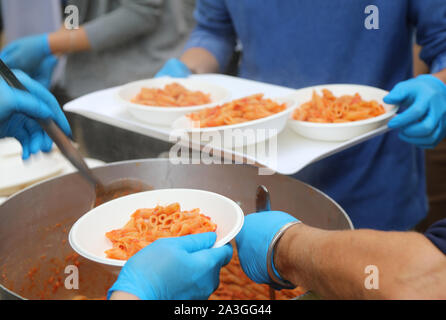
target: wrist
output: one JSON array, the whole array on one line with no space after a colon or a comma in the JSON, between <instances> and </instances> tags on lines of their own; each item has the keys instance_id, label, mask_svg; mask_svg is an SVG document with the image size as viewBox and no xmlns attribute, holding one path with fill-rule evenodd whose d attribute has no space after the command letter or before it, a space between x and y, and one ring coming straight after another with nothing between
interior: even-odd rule
<instances>
[{"instance_id":1,"label":"wrist","mask_svg":"<svg viewBox=\"0 0 446 320\"><path fill-rule=\"evenodd\" d=\"M443 69L443 70L432 75L434 76L440 80L446 85L446 69Z\"/></svg>"},{"instance_id":2,"label":"wrist","mask_svg":"<svg viewBox=\"0 0 446 320\"><path fill-rule=\"evenodd\" d=\"M439 72L441 73L433 74L426 74L418 76L419 77L416 78L423 79L435 88L439 89L440 90L445 90L446 92L446 84L443 79L444 75L443 72Z\"/></svg>"},{"instance_id":3,"label":"wrist","mask_svg":"<svg viewBox=\"0 0 446 320\"><path fill-rule=\"evenodd\" d=\"M132 294L126 292L120 291L114 291L111 295L109 300L140 300L138 297Z\"/></svg>"},{"instance_id":4,"label":"wrist","mask_svg":"<svg viewBox=\"0 0 446 320\"><path fill-rule=\"evenodd\" d=\"M300 223L294 225L288 229L277 243L273 258L274 265L278 273L282 277L295 284L299 284L300 282L298 276L296 273L295 259L296 251L297 237L306 227L304 224Z\"/></svg>"},{"instance_id":5,"label":"wrist","mask_svg":"<svg viewBox=\"0 0 446 320\"><path fill-rule=\"evenodd\" d=\"M299 220L295 220L284 225L279 229L272 239L269 245L267 253L267 269L269 277L272 281L271 285L277 289L291 289L296 288L294 284L286 279L279 273L275 267L275 260L274 255L275 257L276 248L278 243L286 232L294 226L298 224L301 224Z\"/></svg>"},{"instance_id":6,"label":"wrist","mask_svg":"<svg viewBox=\"0 0 446 320\"><path fill-rule=\"evenodd\" d=\"M83 51L90 49L89 40L84 28L82 26L81 28L72 30L68 30L64 28L59 29L59 30L48 35L48 40L49 46L51 53L57 55L61 55L70 53L74 52Z\"/></svg>"},{"instance_id":7,"label":"wrist","mask_svg":"<svg viewBox=\"0 0 446 320\"><path fill-rule=\"evenodd\" d=\"M43 50L45 56L52 54L52 53L49 40L49 33L42 35L44 45Z\"/></svg>"},{"instance_id":8,"label":"wrist","mask_svg":"<svg viewBox=\"0 0 446 320\"><path fill-rule=\"evenodd\" d=\"M195 47L197 48L191 48L184 52L180 59L180 60L192 73L197 74L210 73L214 73L219 71L219 64L215 57L207 50L203 48Z\"/></svg>"},{"instance_id":9,"label":"wrist","mask_svg":"<svg viewBox=\"0 0 446 320\"><path fill-rule=\"evenodd\" d=\"M107 295L107 299L111 299L115 293L122 292L135 296L139 299L144 300L158 300L159 298L155 293L151 285L145 281L139 281L138 279L125 277L126 270L121 270L120 277L119 275L118 279L109 290Z\"/></svg>"}]
</instances>

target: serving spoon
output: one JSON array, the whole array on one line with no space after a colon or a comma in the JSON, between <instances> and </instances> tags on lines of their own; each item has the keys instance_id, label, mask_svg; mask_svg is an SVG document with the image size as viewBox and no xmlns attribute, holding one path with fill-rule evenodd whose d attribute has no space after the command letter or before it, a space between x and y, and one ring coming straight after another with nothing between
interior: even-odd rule
<instances>
[{"instance_id":1,"label":"serving spoon","mask_svg":"<svg viewBox=\"0 0 446 320\"><path fill-rule=\"evenodd\" d=\"M96 198L94 204L96 206L124 195L154 189L140 181L135 179L121 179L105 185L101 181L91 170L85 162L82 156L79 152L73 145L70 140L52 119L35 119L57 146L62 154L79 172L95 189L95 194ZM5 81L13 88L27 92L29 91L19 80L4 62L0 58L0 74Z\"/></svg>"}]
</instances>

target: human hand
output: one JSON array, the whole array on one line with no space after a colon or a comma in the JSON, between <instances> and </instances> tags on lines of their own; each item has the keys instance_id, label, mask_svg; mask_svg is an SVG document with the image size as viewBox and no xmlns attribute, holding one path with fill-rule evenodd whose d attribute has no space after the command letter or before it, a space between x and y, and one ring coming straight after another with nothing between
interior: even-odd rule
<instances>
[{"instance_id":1,"label":"human hand","mask_svg":"<svg viewBox=\"0 0 446 320\"><path fill-rule=\"evenodd\" d=\"M47 88L49 88L54 69L57 63L57 59L51 52L48 38L48 34L25 37L17 40L6 46L0 53L0 58L11 68L23 70L34 79L38 81Z\"/></svg>"},{"instance_id":2,"label":"human hand","mask_svg":"<svg viewBox=\"0 0 446 320\"><path fill-rule=\"evenodd\" d=\"M37 81L43 86L48 89L51 87L52 79L54 70L58 63L58 58L55 56L51 54L43 60L40 66L37 70L35 74L32 75L32 78Z\"/></svg>"},{"instance_id":3,"label":"human hand","mask_svg":"<svg viewBox=\"0 0 446 320\"><path fill-rule=\"evenodd\" d=\"M192 73L189 69L184 63L177 59L172 58L174 59L169 59L162 68L155 76L155 78L159 77L168 76L178 78L183 78L187 77Z\"/></svg>"},{"instance_id":4,"label":"human hand","mask_svg":"<svg viewBox=\"0 0 446 320\"><path fill-rule=\"evenodd\" d=\"M239 259L244 272L249 278L257 283L271 284L272 280L268 274L267 265L267 254L269 246L273 238L282 227L289 223L300 221L286 213L278 211L264 211L266 212L254 213L246 216L242 230L236 237L236 241ZM279 278L281 277L274 268L274 263L272 263L274 271Z\"/></svg>"},{"instance_id":5,"label":"human hand","mask_svg":"<svg viewBox=\"0 0 446 320\"><path fill-rule=\"evenodd\" d=\"M384 102L390 104L395 104L407 109L392 119L388 124L389 128L400 130L399 136L402 140L415 145L421 148L434 148L446 135L446 84L439 79L432 75L422 75L415 78L400 83L384 98Z\"/></svg>"},{"instance_id":6,"label":"human hand","mask_svg":"<svg viewBox=\"0 0 446 320\"><path fill-rule=\"evenodd\" d=\"M2 79L0 79L0 138L7 137L15 137L22 145L23 151L22 155L23 159L29 158L30 154L34 154L40 151L47 152L51 150L52 144L51 140L36 121L36 119L53 119L64 132L71 137L71 129L56 99L43 87L37 82L28 77L25 73L17 70L14 73L19 80L30 92L27 92L12 88Z\"/></svg>"},{"instance_id":7,"label":"human hand","mask_svg":"<svg viewBox=\"0 0 446 320\"><path fill-rule=\"evenodd\" d=\"M141 250L128 260L122 269L117 280L108 293L109 298L115 292L126 292L144 300L175 300L206 299L217 289L219 282L220 268L230 262L233 250L230 244L217 248L211 248L216 240L216 233L203 233L180 237L159 239Z\"/></svg>"}]
</instances>

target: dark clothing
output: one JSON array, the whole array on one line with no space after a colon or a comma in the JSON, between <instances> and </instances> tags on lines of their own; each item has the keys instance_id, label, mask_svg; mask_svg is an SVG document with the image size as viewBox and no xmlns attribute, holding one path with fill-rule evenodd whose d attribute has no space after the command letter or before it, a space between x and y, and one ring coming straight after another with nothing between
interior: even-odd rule
<instances>
[{"instance_id":1,"label":"dark clothing","mask_svg":"<svg viewBox=\"0 0 446 320\"><path fill-rule=\"evenodd\" d=\"M425 234L426 237L433 242L433 244L439 248L445 255L446 253L446 219L445 219L436 223L429 228Z\"/></svg>"}]
</instances>

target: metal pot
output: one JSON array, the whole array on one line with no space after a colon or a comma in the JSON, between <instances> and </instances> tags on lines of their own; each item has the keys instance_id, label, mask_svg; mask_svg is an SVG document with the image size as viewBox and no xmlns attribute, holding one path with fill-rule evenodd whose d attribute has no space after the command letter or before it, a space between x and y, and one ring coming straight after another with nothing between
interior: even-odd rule
<instances>
[{"instance_id":1,"label":"metal pot","mask_svg":"<svg viewBox=\"0 0 446 320\"><path fill-rule=\"evenodd\" d=\"M0 299L72 299L76 297L100 298L105 296L107 290L115 280L119 269L105 266L75 256L67 240L71 225L90 208L93 198L93 190L78 174L74 173L49 180L31 187L15 195L0 206ZM168 160L154 159L116 163L94 169L95 173L106 183L122 178L132 178L139 179L156 189L165 188L192 188L203 189L219 193L230 198L239 203L246 214L255 212L255 198L257 185L265 185L270 192L273 209L285 211L299 218L309 225L326 229L352 229L351 221L341 207L321 192L299 181L282 175L260 176L257 168L246 165L172 165ZM65 280L70 273L64 274L67 265L76 265L79 271L79 289L67 289L64 285Z\"/></svg>"}]
</instances>

